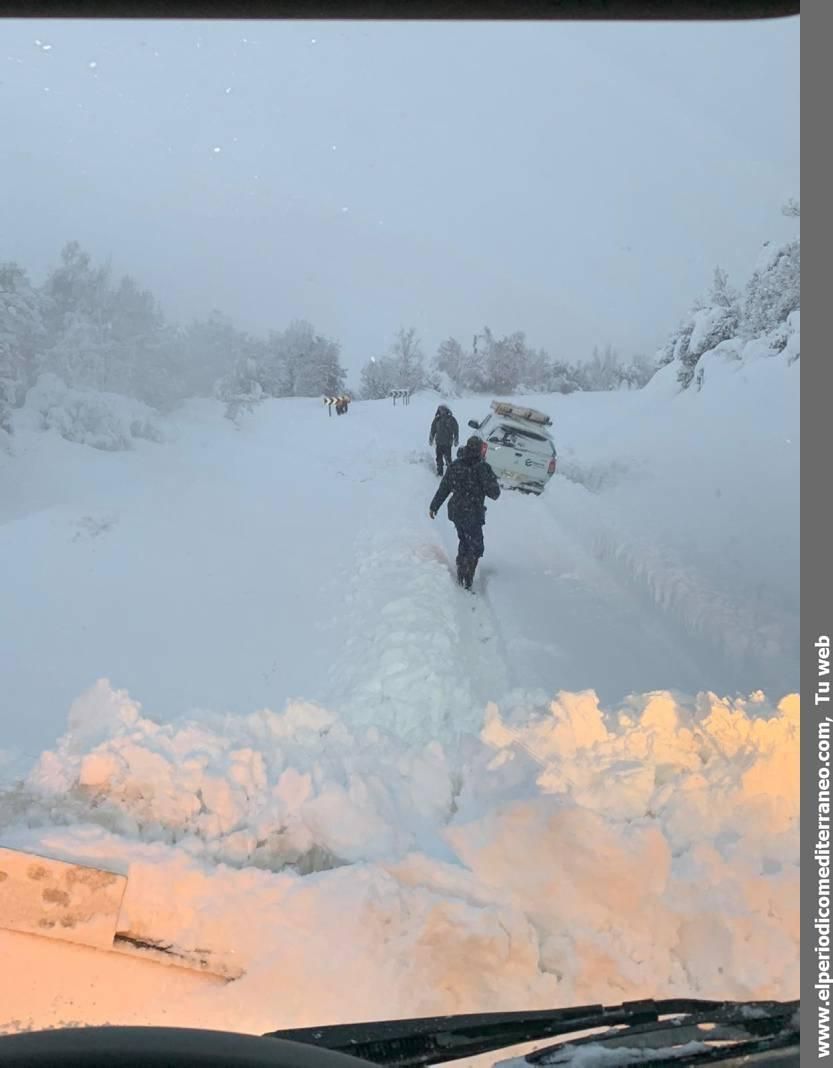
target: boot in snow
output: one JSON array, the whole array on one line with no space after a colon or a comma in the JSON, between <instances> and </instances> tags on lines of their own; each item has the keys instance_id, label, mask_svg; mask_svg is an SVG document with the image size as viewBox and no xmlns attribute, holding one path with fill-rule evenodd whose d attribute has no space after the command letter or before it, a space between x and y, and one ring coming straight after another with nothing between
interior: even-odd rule
<instances>
[{"instance_id":1,"label":"boot in snow","mask_svg":"<svg viewBox=\"0 0 833 1068\"><path fill-rule=\"evenodd\" d=\"M459 568L461 575L461 584L466 590L471 590L474 574L477 564L477 559L464 558Z\"/></svg>"}]
</instances>

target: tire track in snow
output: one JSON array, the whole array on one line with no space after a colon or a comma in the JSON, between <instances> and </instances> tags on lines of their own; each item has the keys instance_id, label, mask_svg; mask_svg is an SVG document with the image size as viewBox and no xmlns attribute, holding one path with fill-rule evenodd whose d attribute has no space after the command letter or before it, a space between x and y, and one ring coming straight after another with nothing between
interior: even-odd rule
<instances>
[{"instance_id":1,"label":"tire track in snow","mask_svg":"<svg viewBox=\"0 0 833 1068\"><path fill-rule=\"evenodd\" d=\"M794 604L782 603L759 583L755 590L746 590L744 597L730 592L733 583L719 579L716 565L705 568L691 556L686 559L677 548L654 539L648 532L628 526L616 512L603 511L598 500L582 498L580 519L592 532L594 558L643 604L654 608L682 640L698 646L711 663L719 664L723 675L734 680L748 679L754 687L777 690L783 687L783 680L796 660L798 620Z\"/></svg>"},{"instance_id":2,"label":"tire track in snow","mask_svg":"<svg viewBox=\"0 0 833 1068\"><path fill-rule=\"evenodd\" d=\"M631 692L661 688L684 689L701 687L705 672L685 644L677 642L654 607L646 608L577 542L572 539L541 499L531 500L507 493L494 508L489 540L488 596L495 625L502 633L510 681L527 690L542 691L548 700L559 690L595 689L603 700L617 700Z\"/></svg>"}]
</instances>

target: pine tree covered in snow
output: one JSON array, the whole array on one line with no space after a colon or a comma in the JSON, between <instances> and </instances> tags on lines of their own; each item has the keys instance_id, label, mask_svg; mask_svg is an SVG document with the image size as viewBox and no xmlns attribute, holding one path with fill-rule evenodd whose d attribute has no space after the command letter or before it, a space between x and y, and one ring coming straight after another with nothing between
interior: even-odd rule
<instances>
[{"instance_id":1,"label":"pine tree covered in snow","mask_svg":"<svg viewBox=\"0 0 833 1068\"><path fill-rule=\"evenodd\" d=\"M55 374L71 386L122 393L161 407L185 394L199 382L196 375L191 382L183 367L187 349L179 332L167 323L152 294L127 274L113 287L109 266L94 267L90 256L74 241L62 249L60 265L49 274L42 291L47 343L37 370Z\"/></svg>"},{"instance_id":2,"label":"pine tree covered in snow","mask_svg":"<svg viewBox=\"0 0 833 1068\"><path fill-rule=\"evenodd\" d=\"M117 288L109 292L106 309L106 322L110 345L111 364L108 369L107 384L109 389L137 397L150 403L160 403L164 400L166 371L171 362L171 353L168 347L171 339L162 314L150 292L142 289L131 276L123 276Z\"/></svg>"},{"instance_id":3,"label":"pine tree covered in snow","mask_svg":"<svg viewBox=\"0 0 833 1068\"><path fill-rule=\"evenodd\" d=\"M12 433L11 410L22 402L27 389L33 385L36 378L38 356L46 338L46 329L43 319L41 297L31 284L24 270L15 263L0 264L0 438Z\"/></svg>"},{"instance_id":4,"label":"pine tree covered in snow","mask_svg":"<svg viewBox=\"0 0 833 1068\"><path fill-rule=\"evenodd\" d=\"M790 363L800 358L800 237L773 247L767 242L754 270L741 295L731 287L725 272L717 267L708 298L695 303L692 310L657 353L657 366L676 364L678 381L684 390L693 383L699 388L704 384L707 359L720 358L740 361L758 356L774 356L784 352ZM800 207L797 201L790 199L781 211L788 218L800 218Z\"/></svg>"},{"instance_id":5,"label":"pine tree covered in snow","mask_svg":"<svg viewBox=\"0 0 833 1068\"><path fill-rule=\"evenodd\" d=\"M51 271L43 288L47 303L47 323L51 340L55 340L63 332L68 316L84 316L94 321L103 320L108 288L110 271L107 265L94 268L89 254L83 250L77 241L70 241L63 247L60 257L60 265Z\"/></svg>"},{"instance_id":6,"label":"pine tree covered in snow","mask_svg":"<svg viewBox=\"0 0 833 1068\"><path fill-rule=\"evenodd\" d=\"M789 315L800 307L800 240L796 239L784 245L773 249L767 246L746 287L743 310L743 334L747 337L757 337L768 333L787 320Z\"/></svg>"},{"instance_id":7,"label":"pine tree covered in snow","mask_svg":"<svg viewBox=\"0 0 833 1068\"><path fill-rule=\"evenodd\" d=\"M50 273L43 288L45 317L48 334L48 345L39 369L56 375L64 381L73 385L103 390L107 388L112 357L112 340L110 336L108 311L110 270L108 266L94 267L89 255L74 240L63 247L59 266Z\"/></svg>"},{"instance_id":8,"label":"pine tree covered in snow","mask_svg":"<svg viewBox=\"0 0 833 1068\"><path fill-rule=\"evenodd\" d=\"M316 333L314 327L308 321L300 320L291 323L284 331L271 333L268 341L261 382L268 394L276 396L318 396L343 390L346 373L340 362L340 349L338 343Z\"/></svg>"},{"instance_id":9,"label":"pine tree covered in snow","mask_svg":"<svg viewBox=\"0 0 833 1068\"><path fill-rule=\"evenodd\" d=\"M680 365L678 379L683 388L687 388L695 376L695 369L702 355L737 335L741 316L737 293L729 286L727 273L717 266L714 273L712 287L707 300L696 302L690 319L680 336L675 357Z\"/></svg>"}]
</instances>

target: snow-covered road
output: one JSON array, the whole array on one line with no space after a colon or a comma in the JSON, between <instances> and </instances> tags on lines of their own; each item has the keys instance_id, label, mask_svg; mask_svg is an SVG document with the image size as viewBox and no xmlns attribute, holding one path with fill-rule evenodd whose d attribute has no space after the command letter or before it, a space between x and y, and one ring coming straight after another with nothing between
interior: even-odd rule
<instances>
[{"instance_id":1,"label":"snow-covered road","mask_svg":"<svg viewBox=\"0 0 833 1068\"><path fill-rule=\"evenodd\" d=\"M0 559L7 561L0 629L1 770L21 783L0 794L0 843L129 870L127 909L134 927L175 942L211 946L243 963L247 976L229 986L177 971L136 1010L107 993L136 963L0 931L0 948L22 964L49 967L51 994L0 981L1 1029L69 1020L200 1023L254 1030L372 1016L536 1006L670 991L726 996L794 994L798 931L789 898L797 883L797 786L789 762L798 739L797 672L792 590L793 408L784 403L784 425L749 423L763 442L781 442L779 482L758 494L754 467L733 474L717 441L711 471L688 472L691 501L668 481L668 455L652 466L627 430L666 399L623 395L539 399L554 415L562 469L539 500L505 492L488 510L485 557L472 596L454 583L454 527L426 514L435 486L426 437L436 398L417 398L409 407L357 402L344 418L329 417L316 400L268 401L233 427L213 402L195 402L165 423L169 441L111 454L38 432L21 415L16 458L0 465ZM678 415L664 452L677 451L682 473L700 415ZM744 484L744 511L709 493L716 469L728 484ZM759 543L762 516L781 551L773 569ZM460 425L484 412L482 399L454 403ZM725 545L744 555L734 581ZM750 939L765 955L748 967ZM246 921L253 909L263 920L256 933Z\"/></svg>"},{"instance_id":2,"label":"snow-covered road","mask_svg":"<svg viewBox=\"0 0 833 1068\"><path fill-rule=\"evenodd\" d=\"M314 400L267 404L237 431L198 405L176 425L177 442L114 456L57 441L31 443L41 465L66 465L63 501L0 526L3 559L31 562L10 572L10 610L0 624L6 699L22 720L16 742L33 756L54 741L72 699L101 676L138 696L153 715L168 719L200 708L239 714L301 698L341 708L363 698L362 719L404 725L417 698L440 706L460 690L459 702L446 708L448 725L476 725L485 700L501 701L509 690L595 689L605 702L657 687L725 689L725 681L673 637L660 609L637 602L631 591L611 577L565 527L560 516L585 489L557 477L541 500L507 492L489 508L478 605L464 605L441 556L454 561L456 537L444 511L432 525L426 509L437 483L423 442L430 409L423 403L404 408L356 404L347 418L328 418ZM19 477L38 480L24 456ZM47 670L30 650L50 650ZM439 708L416 716L431 723ZM461 415L473 414L477 403L467 402Z\"/></svg>"}]
</instances>

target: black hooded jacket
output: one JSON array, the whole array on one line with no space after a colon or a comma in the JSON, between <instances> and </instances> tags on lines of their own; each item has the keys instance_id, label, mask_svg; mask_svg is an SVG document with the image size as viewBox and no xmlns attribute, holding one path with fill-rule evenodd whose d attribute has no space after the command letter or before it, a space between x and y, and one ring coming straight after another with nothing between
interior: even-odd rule
<instances>
[{"instance_id":1,"label":"black hooded jacket","mask_svg":"<svg viewBox=\"0 0 833 1068\"><path fill-rule=\"evenodd\" d=\"M433 444L436 439L437 445L450 447L452 444L457 445L459 438L459 424L451 412L446 407L437 411L431 425L429 443Z\"/></svg>"},{"instance_id":2,"label":"black hooded jacket","mask_svg":"<svg viewBox=\"0 0 833 1068\"><path fill-rule=\"evenodd\" d=\"M481 457L479 445L467 445L461 451L462 455L449 466L430 505L430 511L436 514L450 495L448 514L450 520L456 524L471 523L482 525L485 521L485 497L495 500L500 496L500 486L492 468Z\"/></svg>"}]
</instances>

